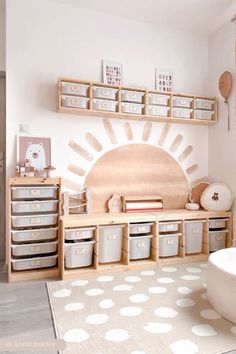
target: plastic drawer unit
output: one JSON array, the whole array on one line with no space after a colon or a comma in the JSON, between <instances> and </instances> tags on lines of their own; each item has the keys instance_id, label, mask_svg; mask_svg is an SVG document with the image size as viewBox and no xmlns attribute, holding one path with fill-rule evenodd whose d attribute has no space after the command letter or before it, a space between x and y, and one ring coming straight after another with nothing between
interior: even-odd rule
<instances>
[{"instance_id":1,"label":"plastic drawer unit","mask_svg":"<svg viewBox=\"0 0 236 354\"><path fill-rule=\"evenodd\" d=\"M69 229L65 230L65 240L74 240L89 239L93 237L94 235L94 233L95 227L90 227L88 228L81 228Z\"/></svg>"},{"instance_id":2,"label":"plastic drawer unit","mask_svg":"<svg viewBox=\"0 0 236 354\"><path fill-rule=\"evenodd\" d=\"M163 233L170 232L178 232L179 228L179 226L181 223L181 221L175 221L171 222L160 222L159 225L159 232L165 232Z\"/></svg>"},{"instance_id":3,"label":"plastic drawer unit","mask_svg":"<svg viewBox=\"0 0 236 354\"><path fill-rule=\"evenodd\" d=\"M103 99L108 100L116 100L116 96L117 96L118 89L111 88L105 87L93 86L92 90L93 98Z\"/></svg>"},{"instance_id":4,"label":"plastic drawer unit","mask_svg":"<svg viewBox=\"0 0 236 354\"><path fill-rule=\"evenodd\" d=\"M164 95L152 93L149 93L148 96L149 105L166 106L168 106L168 102L170 98L170 96L168 95Z\"/></svg>"},{"instance_id":5,"label":"plastic drawer unit","mask_svg":"<svg viewBox=\"0 0 236 354\"><path fill-rule=\"evenodd\" d=\"M112 226L100 226L99 229L99 263L119 262L121 259L122 247L122 243L123 231L124 225L116 225Z\"/></svg>"},{"instance_id":6,"label":"plastic drawer unit","mask_svg":"<svg viewBox=\"0 0 236 354\"><path fill-rule=\"evenodd\" d=\"M23 199L29 200L48 199L57 199L58 193L58 188L53 186L48 187L28 186L24 187L13 187L11 188L12 194L12 200L16 200Z\"/></svg>"},{"instance_id":7,"label":"plastic drawer unit","mask_svg":"<svg viewBox=\"0 0 236 354\"><path fill-rule=\"evenodd\" d=\"M29 215L19 216L11 216L12 223L12 227L15 228L33 227L44 226L53 226L57 224L58 216L58 214L48 214L42 215L44 214L40 215L35 215L27 216Z\"/></svg>"},{"instance_id":8,"label":"plastic drawer unit","mask_svg":"<svg viewBox=\"0 0 236 354\"><path fill-rule=\"evenodd\" d=\"M134 91L125 90L121 90L121 101L125 102L142 103L143 98L144 94L144 92Z\"/></svg>"},{"instance_id":9,"label":"plastic drawer unit","mask_svg":"<svg viewBox=\"0 0 236 354\"><path fill-rule=\"evenodd\" d=\"M185 253L188 254L201 253L202 251L203 230L203 224L207 221L203 220L197 220L195 221L186 221L185 224Z\"/></svg>"},{"instance_id":10,"label":"plastic drawer unit","mask_svg":"<svg viewBox=\"0 0 236 354\"><path fill-rule=\"evenodd\" d=\"M129 233L133 235L142 234L149 234L151 231L151 226L154 224L150 223L136 223L134 224L130 224L129 227Z\"/></svg>"},{"instance_id":11,"label":"plastic drawer unit","mask_svg":"<svg viewBox=\"0 0 236 354\"><path fill-rule=\"evenodd\" d=\"M209 228L210 230L215 229L222 229L226 227L226 222L230 219L226 218L220 218L218 219L210 219L209 222Z\"/></svg>"},{"instance_id":12,"label":"plastic drawer unit","mask_svg":"<svg viewBox=\"0 0 236 354\"><path fill-rule=\"evenodd\" d=\"M195 109L199 109L212 110L214 102L215 102L214 100L210 100L206 99L195 98L194 101L194 107Z\"/></svg>"},{"instance_id":13,"label":"plastic drawer unit","mask_svg":"<svg viewBox=\"0 0 236 354\"><path fill-rule=\"evenodd\" d=\"M178 255L179 237L182 234L178 233L176 234L171 234L159 235L159 256L162 257L176 256Z\"/></svg>"},{"instance_id":14,"label":"plastic drawer unit","mask_svg":"<svg viewBox=\"0 0 236 354\"><path fill-rule=\"evenodd\" d=\"M29 255L33 255L46 254L55 253L57 250L58 241L53 241L55 242L48 242L29 244L17 245L13 245L11 246L12 250L12 255L18 257L26 256Z\"/></svg>"},{"instance_id":15,"label":"plastic drawer unit","mask_svg":"<svg viewBox=\"0 0 236 354\"><path fill-rule=\"evenodd\" d=\"M117 107L118 103L117 101L106 100L98 99L92 99L92 108L95 110L107 111L116 112Z\"/></svg>"},{"instance_id":16,"label":"plastic drawer unit","mask_svg":"<svg viewBox=\"0 0 236 354\"><path fill-rule=\"evenodd\" d=\"M17 259L11 260L13 270L18 271L25 270L36 269L52 267L56 266L58 256L56 255L52 255L54 256L43 257L31 258L21 259Z\"/></svg>"},{"instance_id":17,"label":"plastic drawer unit","mask_svg":"<svg viewBox=\"0 0 236 354\"><path fill-rule=\"evenodd\" d=\"M89 95L88 94L89 85L83 84L66 82L62 82L61 85L61 93L63 94L76 95L85 97Z\"/></svg>"},{"instance_id":18,"label":"plastic drawer unit","mask_svg":"<svg viewBox=\"0 0 236 354\"><path fill-rule=\"evenodd\" d=\"M191 104L193 100L194 99L190 97L174 96L172 98L172 106L175 107L191 108Z\"/></svg>"},{"instance_id":19,"label":"plastic drawer unit","mask_svg":"<svg viewBox=\"0 0 236 354\"><path fill-rule=\"evenodd\" d=\"M140 115L142 114L142 110L144 106L145 105L139 104L124 102L122 102L121 105L121 111L124 113L136 114Z\"/></svg>"},{"instance_id":20,"label":"plastic drawer unit","mask_svg":"<svg viewBox=\"0 0 236 354\"><path fill-rule=\"evenodd\" d=\"M132 236L129 238L130 252L130 260L145 259L150 257L151 241L151 240L153 236L151 235L143 236L145 235L141 236Z\"/></svg>"},{"instance_id":21,"label":"plastic drawer unit","mask_svg":"<svg viewBox=\"0 0 236 354\"><path fill-rule=\"evenodd\" d=\"M73 243L66 243L64 244L65 248L65 264L66 268L73 268L86 267L91 265L93 261L93 250L95 241L93 240L81 240L81 241Z\"/></svg>"},{"instance_id":22,"label":"plastic drawer unit","mask_svg":"<svg viewBox=\"0 0 236 354\"><path fill-rule=\"evenodd\" d=\"M12 213L16 214L29 213L48 212L56 212L58 209L58 201L51 200L48 200L44 201L34 201L32 202L28 201L16 202L12 202Z\"/></svg>"},{"instance_id":23,"label":"plastic drawer unit","mask_svg":"<svg viewBox=\"0 0 236 354\"><path fill-rule=\"evenodd\" d=\"M171 108L158 106L153 105L149 105L148 110L149 115L159 116L166 117L168 116L170 109Z\"/></svg>"},{"instance_id":24,"label":"plastic drawer unit","mask_svg":"<svg viewBox=\"0 0 236 354\"><path fill-rule=\"evenodd\" d=\"M209 251L211 252L219 250L225 248L226 240L226 233L229 231L225 230L217 230L213 231L209 231Z\"/></svg>"},{"instance_id":25,"label":"plastic drawer unit","mask_svg":"<svg viewBox=\"0 0 236 354\"><path fill-rule=\"evenodd\" d=\"M197 119L207 120L211 120L214 113L214 111L199 110L195 110L194 113L194 118Z\"/></svg>"},{"instance_id":26,"label":"plastic drawer unit","mask_svg":"<svg viewBox=\"0 0 236 354\"><path fill-rule=\"evenodd\" d=\"M181 118L190 119L191 117L191 113L194 111L191 109L177 108L173 108L172 110L172 114L174 118Z\"/></svg>"},{"instance_id":27,"label":"plastic drawer unit","mask_svg":"<svg viewBox=\"0 0 236 354\"><path fill-rule=\"evenodd\" d=\"M29 230L11 230L12 240L14 243L21 242L31 242L49 240L53 240L57 238L58 228L56 227L54 228L48 228Z\"/></svg>"},{"instance_id":28,"label":"plastic drawer unit","mask_svg":"<svg viewBox=\"0 0 236 354\"><path fill-rule=\"evenodd\" d=\"M61 98L61 105L65 107L71 107L75 108L88 109L89 107L89 103L90 99L85 97L81 97L71 96L62 95Z\"/></svg>"}]
</instances>

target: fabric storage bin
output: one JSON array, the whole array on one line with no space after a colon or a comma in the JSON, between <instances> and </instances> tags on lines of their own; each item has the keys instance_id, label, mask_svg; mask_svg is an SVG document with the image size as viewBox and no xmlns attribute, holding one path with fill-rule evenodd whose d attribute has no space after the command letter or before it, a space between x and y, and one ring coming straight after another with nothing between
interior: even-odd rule
<instances>
[{"instance_id":1,"label":"fabric storage bin","mask_svg":"<svg viewBox=\"0 0 236 354\"><path fill-rule=\"evenodd\" d=\"M210 252L219 250L225 248L226 234L227 231L210 231L209 234L209 250Z\"/></svg>"},{"instance_id":2,"label":"fabric storage bin","mask_svg":"<svg viewBox=\"0 0 236 354\"><path fill-rule=\"evenodd\" d=\"M29 230L19 230L21 231L15 230L11 230L12 240L14 242L28 242L46 240L52 240L56 238L57 238L58 227L54 228L39 229Z\"/></svg>"},{"instance_id":3,"label":"fabric storage bin","mask_svg":"<svg viewBox=\"0 0 236 354\"><path fill-rule=\"evenodd\" d=\"M160 222L159 225L159 232L174 232L178 231L179 227L179 224L181 224L181 222L176 221L178 222Z\"/></svg>"},{"instance_id":4,"label":"fabric storage bin","mask_svg":"<svg viewBox=\"0 0 236 354\"><path fill-rule=\"evenodd\" d=\"M174 118L184 118L189 119L191 118L191 114L193 110L191 109L175 108L172 109L172 114Z\"/></svg>"},{"instance_id":5,"label":"fabric storage bin","mask_svg":"<svg viewBox=\"0 0 236 354\"><path fill-rule=\"evenodd\" d=\"M185 223L185 253L188 254L197 253L201 253L202 249L203 229L203 223L206 221L190 221Z\"/></svg>"},{"instance_id":6,"label":"fabric storage bin","mask_svg":"<svg viewBox=\"0 0 236 354\"><path fill-rule=\"evenodd\" d=\"M191 103L193 100L193 98L189 97L173 96L172 99L172 105L173 107L177 107L190 108L191 107Z\"/></svg>"},{"instance_id":7,"label":"fabric storage bin","mask_svg":"<svg viewBox=\"0 0 236 354\"><path fill-rule=\"evenodd\" d=\"M111 88L105 87L93 86L92 90L93 98L103 99L108 100L116 100L116 96L117 96L118 89Z\"/></svg>"},{"instance_id":8,"label":"fabric storage bin","mask_svg":"<svg viewBox=\"0 0 236 354\"><path fill-rule=\"evenodd\" d=\"M44 199L57 199L58 189L58 188L53 186L47 187L42 187L34 186L30 187L24 186L26 187L11 187L12 196L12 200L25 199L33 200Z\"/></svg>"},{"instance_id":9,"label":"fabric storage bin","mask_svg":"<svg viewBox=\"0 0 236 354\"><path fill-rule=\"evenodd\" d=\"M148 100L150 105L156 105L167 106L168 104L168 103L170 96L166 95L164 95L153 93L149 93L148 96Z\"/></svg>"},{"instance_id":10,"label":"fabric storage bin","mask_svg":"<svg viewBox=\"0 0 236 354\"><path fill-rule=\"evenodd\" d=\"M135 224L130 224L129 227L129 233L132 234L138 234L142 233L143 234L147 234L151 232L151 229L152 223L142 223L138 224L139 223Z\"/></svg>"},{"instance_id":11,"label":"fabric storage bin","mask_svg":"<svg viewBox=\"0 0 236 354\"><path fill-rule=\"evenodd\" d=\"M13 216L11 217L12 223L12 227L17 227L15 228L23 227L27 227L46 226L52 226L57 224L58 214L49 214L48 215L44 215L24 216Z\"/></svg>"},{"instance_id":12,"label":"fabric storage bin","mask_svg":"<svg viewBox=\"0 0 236 354\"><path fill-rule=\"evenodd\" d=\"M32 244L14 245L11 246L13 256L21 256L43 254L55 253L57 250L58 241L54 241L52 242L36 243Z\"/></svg>"},{"instance_id":13,"label":"fabric storage bin","mask_svg":"<svg viewBox=\"0 0 236 354\"><path fill-rule=\"evenodd\" d=\"M214 115L214 111L200 110L195 110L194 113L194 118L196 119L211 120L212 118L213 113Z\"/></svg>"},{"instance_id":14,"label":"fabric storage bin","mask_svg":"<svg viewBox=\"0 0 236 354\"><path fill-rule=\"evenodd\" d=\"M170 108L166 107L162 107L153 105L149 105L148 109L149 115L160 116L167 117L168 115L168 111L169 113Z\"/></svg>"},{"instance_id":15,"label":"fabric storage bin","mask_svg":"<svg viewBox=\"0 0 236 354\"><path fill-rule=\"evenodd\" d=\"M121 101L127 102L142 103L143 97L145 93L143 92L137 91L121 90Z\"/></svg>"},{"instance_id":16,"label":"fabric storage bin","mask_svg":"<svg viewBox=\"0 0 236 354\"><path fill-rule=\"evenodd\" d=\"M222 219L210 219L209 224L209 229L218 229L225 228L226 226L226 221L230 220L228 218L224 218Z\"/></svg>"},{"instance_id":17,"label":"fabric storage bin","mask_svg":"<svg viewBox=\"0 0 236 354\"><path fill-rule=\"evenodd\" d=\"M117 262L121 260L122 246L122 241L123 231L124 225L116 225L112 226L103 226L99 227L99 263Z\"/></svg>"},{"instance_id":18,"label":"fabric storage bin","mask_svg":"<svg viewBox=\"0 0 236 354\"><path fill-rule=\"evenodd\" d=\"M162 257L176 256L178 255L179 237L182 234L168 234L164 235L159 235L159 256Z\"/></svg>"},{"instance_id":19,"label":"fabric storage bin","mask_svg":"<svg viewBox=\"0 0 236 354\"><path fill-rule=\"evenodd\" d=\"M79 108L88 109L89 107L89 103L90 99L85 97L67 96L63 95L62 97L61 95L61 105L65 107L70 107Z\"/></svg>"},{"instance_id":20,"label":"fabric storage bin","mask_svg":"<svg viewBox=\"0 0 236 354\"><path fill-rule=\"evenodd\" d=\"M91 240L92 241L85 241L83 242L81 241L77 243L71 244L66 243L64 244L65 248L65 264L66 268L74 268L90 266L92 264L93 250L94 245L95 241Z\"/></svg>"},{"instance_id":21,"label":"fabric storage bin","mask_svg":"<svg viewBox=\"0 0 236 354\"><path fill-rule=\"evenodd\" d=\"M11 203L12 207L12 213L27 213L46 212L56 212L58 207L58 201L50 200L51 201L46 200L47 201L22 202L13 202Z\"/></svg>"},{"instance_id":22,"label":"fabric storage bin","mask_svg":"<svg viewBox=\"0 0 236 354\"><path fill-rule=\"evenodd\" d=\"M194 108L197 109L201 109L212 110L212 107L215 101L213 100L205 99L195 98L194 101Z\"/></svg>"},{"instance_id":23,"label":"fabric storage bin","mask_svg":"<svg viewBox=\"0 0 236 354\"><path fill-rule=\"evenodd\" d=\"M56 255L52 255L54 256L40 257L30 258L14 260L13 259L11 260L12 268L12 269L17 271L31 269L35 269L52 267L56 266L58 256Z\"/></svg>"},{"instance_id":24,"label":"fabric storage bin","mask_svg":"<svg viewBox=\"0 0 236 354\"><path fill-rule=\"evenodd\" d=\"M142 110L144 106L145 105L140 104L128 103L122 102L121 105L121 111L124 113L136 114L140 115L142 114Z\"/></svg>"},{"instance_id":25,"label":"fabric storage bin","mask_svg":"<svg viewBox=\"0 0 236 354\"><path fill-rule=\"evenodd\" d=\"M150 257L151 240L153 236L152 235L149 235L145 236L132 236L129 238L130 252L130 259L132 260L141 259L145 259Z\"/></svg>"},{"instance_id":26,"label":"fabric storage bin","mask_svg":"<svg viewBox=\"0 0 236 354\"><path fill-rule=\"evenodd\" d=\"M94 233L95 227L92 227L88 228L83 228L71 229L65 230L65 240L73 240L88 239L93 237Z\"/></svg>"},{"instance_id":27,"label":"fabric storage bin","mask_svg":"<svg viewBox=\"0 0 236 354\"><path fill-rule=\"evenodd\" d=\"M96 110L108 111L115 112L117 107L118 102L116 101L96 99L92 99L92 108Z\"/></svg>"},{"instance_id":28,"label":"fabric storage bin","mask_svg":"<svg viewBox=\"0 0 236 354\"><path fill-rule=\"evenodd\" d=\"M89 85L76 83L62 82L61 85L61 93L64 94L69 94L73 95L84 96L84 97L88 96L88 91Z\"/></svg>"}]
</instances>

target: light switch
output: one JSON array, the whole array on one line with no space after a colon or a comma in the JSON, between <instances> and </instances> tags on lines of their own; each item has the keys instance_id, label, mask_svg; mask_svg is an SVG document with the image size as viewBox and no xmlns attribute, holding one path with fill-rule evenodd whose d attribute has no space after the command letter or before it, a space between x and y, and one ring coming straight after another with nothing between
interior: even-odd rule
<instances>
[{"instance_id":1,"label":"light switch","mask_svg":"<svg viewBox=\"0 0 236 354\"><path fill-rule=\"evenodd\" d=\"M31 125L27 124L25 124L21 123L20 126L20 133L30 134L31 132Z\"/></svg>"}]
</instances>

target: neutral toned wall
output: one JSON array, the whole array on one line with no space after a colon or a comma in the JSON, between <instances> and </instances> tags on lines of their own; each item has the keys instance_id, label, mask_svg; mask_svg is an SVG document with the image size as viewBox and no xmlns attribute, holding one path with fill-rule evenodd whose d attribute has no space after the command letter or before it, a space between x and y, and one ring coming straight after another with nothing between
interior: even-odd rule
<instances>
[{"instance_id":1,"label":"neutral toned wall","mask_svg":"<svg viewBox=\"0 0 236 354\"><path fill-rule=\"evenodd\" d=\"M6 62L5 58L6 50L5 45L6 47L6 20L6 12L5 14L6 8L6 0L0 0L0 71L5 71Z\"/></svg>"}]
</instances>

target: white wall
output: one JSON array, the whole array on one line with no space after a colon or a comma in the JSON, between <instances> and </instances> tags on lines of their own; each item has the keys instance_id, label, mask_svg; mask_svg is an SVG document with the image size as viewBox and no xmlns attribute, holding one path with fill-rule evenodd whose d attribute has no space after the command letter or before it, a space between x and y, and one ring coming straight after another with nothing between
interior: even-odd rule
<instances>
[{"instance_id":1,"label":"white wall","mask_svg":"<svg viewBox=\"0 0 236 354\"><path fill-rule=\"evenodd\" d=\"M6 7L5 0L0 0L0 71L5 71L6 62L5 58L6 50L5 45L6 47L6 22L5 24L6 16L6 12L5 14Z\"/></svg>"},{"instance_id":2,"label":"white wall","mask_svg":"<svg viewBox=\"0 0 236 354\"><path fill-rule=\"evenodd\" d=\"M219 102L218 111L219 120L217 124L213 126L209 129L209 176L212 181L227 183L236 198L236 131L235 100L235 25L228 21L225 25L211 35L209 39L209 94L217 97ZM226 70L231 72L233 76L233 88L229 99L230 109L230 121L231 127L230 131L227 131L227 110L222 98L218 90L218 80L221 74ZM234 220L236 215L236 211L234 206ZM236 240L236 233L233 238Z\"/></svg>"},{"instance_id":3,"label":"white wall","mask_svg":"<svg viewBox=\"0 0 236 354\"><path fill-rule=\"evenodd\" d=\"M14 174L16 159L15 135L19 133L19 126L20 122L32 124L32 135L44 135L52 136L54 140L54 159L53 163L57 168L56 173L65 176L82 184L84 180L67 171L67 164L74 161L87 171L90 166L88 162L78 158L68 147L68 140L73 139L83 145L87 150L91 150L85 139L86 131L93 132L103 144L105 150L110 150L111 146L102 125L102 120L98 118L75 116L56 113L56 83L58 76L62 76L90 80L101 81L101 62L103 58L119 61L124 64L124 84L154 88L155 66L174 69L175 82L174 87L175 91L197 94L206 94L207 80L207 39L179 31L175 31L125 19L82 10L48 0L33 1L29 0L7 0L7 118L7 159L8 175ZM184 135L184 140L176 154L182 151L189 144L194 145L194 152L184 164L184 169L195 163L199 163L199 169L190 179L198 178L208 174L208 128L199 126L172 125L170 136L166 146L166 150L177 133ZM119 144L125 143L122 121L112 120L119 137ZM153 127L150 143L156 144L163 124L155 123ZM135 134L135 142L140 141L143 122L131 121ZM98 153L95 158L99 157Z\"/></svg>"}]
</instances>

